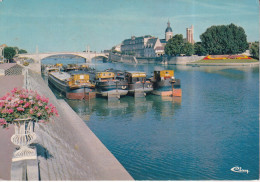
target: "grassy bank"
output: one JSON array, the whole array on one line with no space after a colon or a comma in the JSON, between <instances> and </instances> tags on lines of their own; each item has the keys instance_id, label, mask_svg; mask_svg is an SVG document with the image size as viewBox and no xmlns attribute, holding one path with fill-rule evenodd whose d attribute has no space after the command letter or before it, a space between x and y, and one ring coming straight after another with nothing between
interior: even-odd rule
<instances>
[{"instance_id":1,"label":"grassy bank","mask_svg":"<svg viewBox=\"0 0 260 182\"><path fill-rule=\"evenodd\" d=\"M258 60L254 59L224 59L216 60L218 59L213 60L214 59L210 60L201 60L193 62L191 63L250 63L259 62Z\"/></svg>"}]
</instances>

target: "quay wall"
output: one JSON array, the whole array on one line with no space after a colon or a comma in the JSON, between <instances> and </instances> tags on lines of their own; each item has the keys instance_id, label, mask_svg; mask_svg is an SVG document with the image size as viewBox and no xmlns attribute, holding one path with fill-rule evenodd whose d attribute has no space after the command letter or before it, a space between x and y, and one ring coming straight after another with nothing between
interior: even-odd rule
<instances>
[{"instance_id":1,"label":"quay wall","mask_svg":"<svg viewBox=\"0 0 260 182\"><path fill-rule=\"evenodd\" d=\"M195 55L191 56L179 56L171 57L173 56L165 57L136 57L137 63L146 64L186 64L203 59L206 56L198 56ZM135 63L136 65L136 61L134 60L134 56L125 55L121 55L115 54L110 53L109 57L109 61L116 62L131 63Z\"/></svg>"},{"instance_id":2,"label":"quay wall","mask_svg":"<svg viewBox=\"0 0 260 182\"><path fill-rule=\"evenodd\" d=\"M184 56L168 57L167 59L167 63L170 64L186 64L196 61L198 61L204 58L206 56L200 56L195 55L191 56Z\"/></svg>"},{"instance_id":3,"label":"quay wall","mask_svg":"<svg viewBox=\"0 0 260 182\"><path fill-rule=\"evenodd\" d=\"M59 117L55 117L48 123L37 124L35 131L37 135L36 147L37 149L40 171L41 180L45 181L60 180L133 180L133 179L124 168L105 146L101 142L78 115L76 114L64 100L58 100L38 73L29 70L29 76L27 80L27 88L38 91L40 94L49 98L51 103L55 105L60 115Z\"/></svg>"}]
</instances>

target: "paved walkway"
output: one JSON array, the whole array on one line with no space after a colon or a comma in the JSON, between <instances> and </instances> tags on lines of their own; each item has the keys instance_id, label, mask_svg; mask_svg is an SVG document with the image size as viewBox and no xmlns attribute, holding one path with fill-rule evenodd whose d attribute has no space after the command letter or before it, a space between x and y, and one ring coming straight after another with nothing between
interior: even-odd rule
<instances>
[{"instance_id":1,"label":"paved walkway","mask_svg":"<svg viewBox=\"0 0 260 182\"><path fill-rule=\"evenodd\" d=\"M10 180L11 178L11 164L12 156L14 149L15 146L11 143L10 139L14 132L14 128L12 127L11 126L9 130L0 128L0 175L0 179L6 180ZM22 75L17 75L19 76L0 76L0 97L4 96L7 92L9 92L15 87L21 88L23 85L23 79L24 79Z\"/></svg>"}]
</instances>

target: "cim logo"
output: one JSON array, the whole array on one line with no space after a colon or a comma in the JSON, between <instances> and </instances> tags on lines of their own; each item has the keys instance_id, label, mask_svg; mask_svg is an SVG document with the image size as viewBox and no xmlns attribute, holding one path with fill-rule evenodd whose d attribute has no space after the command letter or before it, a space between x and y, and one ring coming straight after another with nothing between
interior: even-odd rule
<instances>
[{"instance_id":1,"label":"cim logo","mask_svg":"<svg viewBox=\"0 0 260 182\"><path fill-rule=\"evenodd\" d=\"M249 171L250 170L245 170L241 168L243 167L234 167L230 169L232 170L231 171L238 173L247 173L248 175Z\"/></svg>"}]
</instances>

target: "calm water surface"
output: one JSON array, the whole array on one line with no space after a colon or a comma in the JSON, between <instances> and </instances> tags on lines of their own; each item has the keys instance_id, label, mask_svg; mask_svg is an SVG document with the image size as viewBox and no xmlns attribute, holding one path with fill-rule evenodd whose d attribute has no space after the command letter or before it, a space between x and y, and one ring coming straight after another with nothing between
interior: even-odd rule
<instances>
[{"instance_id":1,"label":"calm water surface","mask_svg":"<svg viewBox=\"0 0 260 182\"><path fill-rule=\"evenodd\" d=\"M235 68L206 66L197 67L169 65L163 68L168 69L175 69L175 77L181 78L182 90L182 98L173 98L149 95L144 99L135 99L131 97L125 97L115 102L110 102L103 98L99 98L89 101L67 101L73 109L77 112L96 135L136 180L208 180L212 179L219 180L241 180L258 179L259 169L259 121L258 117L259 109L259 69L250 67L239 67ZM96 62L91 65L100 70L111 67L123 70L141 70L151 74L155 67L164 67L159 65L133 65ZM249 173L235 173L230 169L237 166L249 171Z\"/></svg>"}]
</instances>

